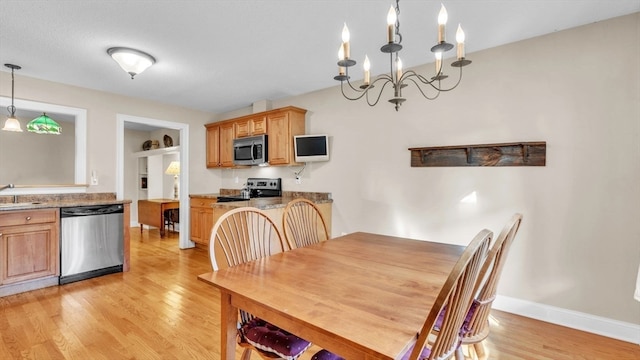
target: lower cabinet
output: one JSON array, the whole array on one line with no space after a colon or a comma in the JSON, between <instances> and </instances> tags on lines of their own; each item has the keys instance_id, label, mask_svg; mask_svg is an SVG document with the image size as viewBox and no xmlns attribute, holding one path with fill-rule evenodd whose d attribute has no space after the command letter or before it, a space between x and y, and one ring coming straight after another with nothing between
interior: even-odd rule
<instances>
[{"instance_id":1,"label":"lower cabinet","mask_svg":"<svg viewBox=\"0 0 640 360\"><path fill-rule=\"evenodd\" d=\"M59 275L59 209L43 209L41 210L9 211L0 213L0 270L0 287L7 285L20 283L20 282Z\"/></svg>"},{"instance_id":2,"label":"lower cabinet","mask_svg":"<svg viewBox=\"0 0 640 360\"><path fill-rule=\"evenodd\" d=\"M191 240L199 244L208 245L210 235L213 225L213 210L211 204L216 202L216 198L206 197L191 197L190 202L190 218L191 223L190 228Z\"/></svg>"}]
</instances>

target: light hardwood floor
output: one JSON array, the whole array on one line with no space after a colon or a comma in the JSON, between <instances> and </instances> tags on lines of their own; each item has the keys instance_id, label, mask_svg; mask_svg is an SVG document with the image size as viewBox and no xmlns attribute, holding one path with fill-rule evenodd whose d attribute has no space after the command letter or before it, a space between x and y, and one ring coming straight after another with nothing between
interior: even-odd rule
<instances>
[{"instance_id":1,"label":"light hardwood floor","mask_svg":"<svg viewBox=\"0 0 640 360\"><path fill-rule=\"evenodd\" d=\"M131 229L131 271L0 298L0 359L219 359L219 294L211 287L196 279L197 275L211 270L207 252L203 249L179 250L176 232L160 240L158 231L145 229L141 237L138 229ZM633 359L640 360L640 346L521 317L494 310L493 315L500 324L494 327L488 345L491 359ZM308 360L316 349L312 348L301 359Z\"/></svg>"}]
</instances>

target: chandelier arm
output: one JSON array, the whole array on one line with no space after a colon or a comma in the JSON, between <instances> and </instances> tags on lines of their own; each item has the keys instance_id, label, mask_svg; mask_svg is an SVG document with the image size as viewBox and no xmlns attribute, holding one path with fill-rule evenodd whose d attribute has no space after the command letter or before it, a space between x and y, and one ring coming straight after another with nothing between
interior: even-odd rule
<instances>
[{"instance_id":1,"label":"chandelier arm","mask_svg":"<svg viewBox=\"0 0 640 360\"><path fill-rule=\"evenodd\" d=\"M376 106L380 99L384 89L391 81L387 80L382 86L382 87L378 93L378 95L375 102L373 103L372 103L369 101L368 92L367 90L367 95L366 100L368 105L371 106Z\"/></svg>"},{"instance_id":2,"label":"chandelier arm","mask_svg":"<svg viewBox=\"0 0 640 360\"><path fill-rule=\"evenodd\" d=\"M404 73L409 75L406 76L407 79L411 77L415 77L419 79L421 83L425 84L426 85L431 85L437 79L434 79L430 80L423 76L417 73L413 70L408 70ZM403 73L403 78L405 78L404 74Z\"/></svg>"},{"instance_id":3,"label":"chandelier arm","mask_svg":"<svg viewBox=\"0 0 640 360\"><path fill-rule=\"evenodd\" d=\"M378 100L380 98L382 91L387 84L391 81L387 75L381 75L372 82L369 87L365 88L366 89L361 90L354 88L349 82L349 87L355 92L360 94L355 97L351 97L346 94L344 90L344 81L341 81L341 88L342 94L346 99L351 100L358 100L367 95L367 97L369 92L374 86L374 84L380 81L386 81L382 87L378 96Z\"/></svg>"},{"instance_id":4,"label":"chandelier arm","mask_svg":"<svg viewBox=\"0 0 640 360\"><path fill-rule=\"evenodd\" d=\"M455 85L450 88L446 89L439 89L439 91L447 92L452 90L456 88L461 82L462 78L462 67L460 67L459 77Z\"/></svg>"},{"instance_id":5,"label":"chandelier arm","mask_svg":"<svg viewBox=\"0 0 640 360\"><path fill-rule=\"evenodd\" d=\"M412 78L408 78L407 80L413 82L416 86L423 97L429 100L435 100L440 94L440 90L430 83L427 85L429 85L434 88L437 92L435 96L431 97L426 94L418 82Z\"/></svg>"}]
</instances>

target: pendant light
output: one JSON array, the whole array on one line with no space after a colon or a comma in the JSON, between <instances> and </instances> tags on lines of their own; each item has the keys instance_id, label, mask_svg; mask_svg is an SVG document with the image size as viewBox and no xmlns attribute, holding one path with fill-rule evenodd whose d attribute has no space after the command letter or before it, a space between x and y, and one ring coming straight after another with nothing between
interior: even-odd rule
<instances>
[{"instance_id":1,"label":"pendant light","mask_svg":"<svg viewBox=\"0 0 640 360\"><path fill-rule=\"evenodd\" d=\"M6 121L2 130L6 131L21 132L23 131L21 127L20 123L15 116L16 109L14 105L14 70L18 70L22 68L18 65L8 64L3 65L11 69L12 82L11 99L11 105L7 107L8 113L9 111L9 116Z\"/></svg>"},{"instance_id":2,"label":"pendant light","mask_svg":"<svg viewBox=\"0 0 640 360\"><path fill-rule=\"evenodd\" d=\"M60 125L51 118L44 113L42 115L34 119L27 124L27 131L42 134L52 134L57 135L61 134L62 129Z\"/></svg>"}]
</instances>

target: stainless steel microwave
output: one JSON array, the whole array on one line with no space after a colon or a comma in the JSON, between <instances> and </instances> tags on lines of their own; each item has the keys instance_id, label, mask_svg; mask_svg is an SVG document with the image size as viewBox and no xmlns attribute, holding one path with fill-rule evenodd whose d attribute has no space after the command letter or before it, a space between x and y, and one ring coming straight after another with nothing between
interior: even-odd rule
<instances>
[{"instance_id":1,"label":"stainless steel microwave","mask_svg":"<svg viewBox=\"0 0 640 360\"><path fill-rule=\"evenodd\" d=\"M234 165L260 165L268 162L267 141L267 135L259 135L250 137L238 138L233 140Z\"/></svg>"}]
</instances>

